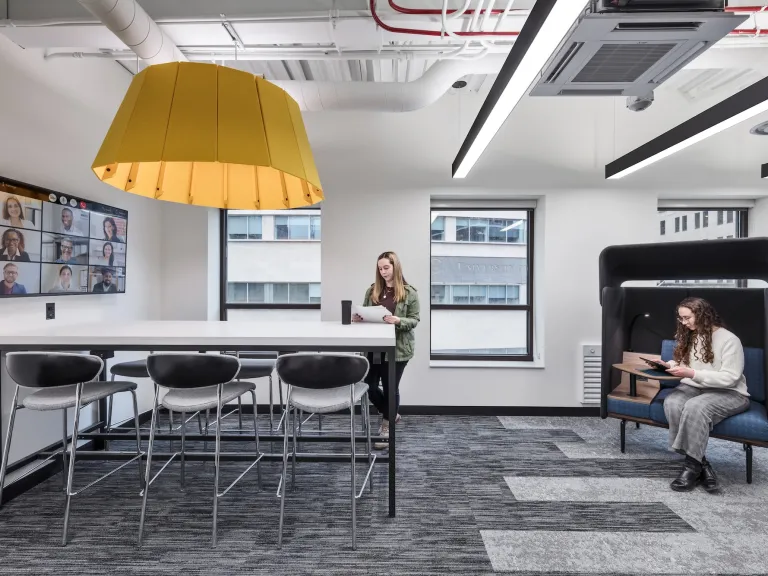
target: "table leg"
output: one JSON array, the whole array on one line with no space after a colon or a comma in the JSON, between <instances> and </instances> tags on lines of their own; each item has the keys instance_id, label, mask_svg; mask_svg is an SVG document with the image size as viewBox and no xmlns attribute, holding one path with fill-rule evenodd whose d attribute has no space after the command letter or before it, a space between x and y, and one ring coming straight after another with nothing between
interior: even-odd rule
<instances>
[{"instance_id":1,"label":"table leg","mask_svg":"<svg viewBox=\"0 0 768 576\"><path fill-rule=\"evenodd\" d=\"M395 517L396 513L396 468L395 464L396 442L396 431L395 422L397 413L396 402L396 350L393 348L387 352L388 360L389 382L388 406L389 420L389 477L388 481L389 491L389 517Z\"/></svg>"},{"instance_id":2,"label":"table leg","mask_svg":"<svg viewBox=\"0 0 768 576\"><path fill-rule=\"evenodd\" d=\"M633 397L637 396L637 377L635 374L629 373L630 379L630 390L629 395Z\"/></svg>"},{"instance_id":3,"label":"table leg","mask_svg":"<svg viewBox=\"0 0 768 576\"><path fill-rule=\"evenodd\" d=\"M107 360L114 357L114 351L98 350L100 351L90 351L91 354L97 356L103 360L104 364L102 369L97 378L100 381L107 381ZM105 416L108 412L107 407L107 399L100 399L97 404L97 420L103 424L99 427L99 431L103 433L107 430L105 424L104 426ZM106 441L97 438L93 440L93 450L106 450Z\"/></svg>"}]
</instances>

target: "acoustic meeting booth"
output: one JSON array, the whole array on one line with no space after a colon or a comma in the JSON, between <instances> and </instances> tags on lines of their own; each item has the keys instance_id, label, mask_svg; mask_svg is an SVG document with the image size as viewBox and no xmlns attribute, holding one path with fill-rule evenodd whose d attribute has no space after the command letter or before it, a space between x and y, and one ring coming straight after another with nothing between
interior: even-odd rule
<instances>
[{"instance_id":1,"label":"acoustic meeting booth","mask_svg":"<svg viewBox=\"0 0 768 576\"><path fill-rule=\"evenodd\" d=\"M628 351L659 355L666 361L673 356L677 304L688 296L700 297L712 302L727 328L741 339L745 356L745 375L751 399L749 411L729 418L714 426L710 435L742 444L746 454L747 482L751 482L752 445L768 447L768 420L766 402L768 388L766 347L768 343L768 288L747 287L747 280L768 280L768 238L750 238L615 246L607 247L600 255L599 266L602 315L601 417L620 418L621 446L624 451L625 424L629 421L662 427L668 426L663 407L664 398L677 386L677 381L647 381L654 384L645 399L629 396L625 390L619 393L623 373L613 366L624 362ZM651 281L649 286L623 287L628 281ZM672 280L686 280L685 284L671 286L658 284ZM712 287L712 280L723 280L722 287ZM708 287L696 284L695 280L708 281Z\"/></svg>"}]
</instances>

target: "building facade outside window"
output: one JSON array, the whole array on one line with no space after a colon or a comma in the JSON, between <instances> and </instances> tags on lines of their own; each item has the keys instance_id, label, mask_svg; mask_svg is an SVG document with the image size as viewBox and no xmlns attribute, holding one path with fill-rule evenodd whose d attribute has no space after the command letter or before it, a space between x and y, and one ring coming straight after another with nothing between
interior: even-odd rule
<instances>
[{"instance_id":1,"label":"building facade outside window","mask_svg":"<svg viewBox=\"0 0 768 576\"><path fill-rule=\"evenodd\" d=\"M320 266L321 213L319 207L299 210L267 211L226 211L223 220L222 240L226 242L222 284L222 319L284 319L293 318L319 319L321 294Z\"/></svg>"},{"instance_id":2,"label":"building facade outside window","mask_svg":"<svg viewBox=\"0 0 768 576\"><path fill-rule=\"evenodd\" d=\"M434 208L431 213L431 285L430 289L431 339L431 360L513 360L530 361L533 357L532 258L531 227L533 210L455 209Z\"/></svg>"},{"instance_id":3,"label":"building facade outside window","mask_svg":"<svg viewBox=\"0 0 768 576\"><path fill-rule=\"evenodd\" d=\"M748 222L748 209L713 210L697 209L695 210L659 210L660 236L664 236L664 241L686 241L731 238L747 238ZM685 284L695 284L704 286L727 287L732 287L738 284L736 280L658 280L658 286L673 286ZM675 220L675 234L664 234L666 223ZM693 214L694 226L691 230L687 230L687 218ZM716 224L709 227L710 215ZM682 229L678 226L682 220Z\"/></svg>"}]
</instances>

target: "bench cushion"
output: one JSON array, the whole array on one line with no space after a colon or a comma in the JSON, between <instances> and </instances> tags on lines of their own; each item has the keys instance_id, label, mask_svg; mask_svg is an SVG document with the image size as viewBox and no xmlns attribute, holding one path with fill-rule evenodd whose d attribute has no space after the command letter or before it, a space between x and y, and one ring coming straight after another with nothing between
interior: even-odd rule
<instances>
[{"instance_id":1,"label":"bench cushion","mask_svg":"<svg viewBox=\"0 0 768 576\"><path fill-rule=\"evenodd\" d=\"M751 400L749 409L745 412L728 418L717 424L712 431L713 434L751 440L768 441L768 416L765 405ZM650 406L650 419L665 425L669 425L663 407L663 401L672 391L672 389L664 389L659 393Z\"/></svg>"},{"instance_id":2,"label":"bench cushion","mask_svg":"<svg viewBox=\"0 0 768 576\"><path fill-rule=\"evenodd\" d=\"M640 418L649 419L650 417L649 411L650 405L637 402L616 399L609 397L607 404L608 412L614 414L629 416Z\"/></svg>"}]
</instances>

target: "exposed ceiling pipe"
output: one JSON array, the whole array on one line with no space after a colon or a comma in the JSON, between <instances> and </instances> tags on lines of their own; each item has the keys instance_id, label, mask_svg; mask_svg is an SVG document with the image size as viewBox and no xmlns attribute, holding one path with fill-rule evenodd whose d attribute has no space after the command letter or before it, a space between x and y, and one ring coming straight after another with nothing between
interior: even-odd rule
<instances>
[{"instance_id":1,"label":"exposed ceiling pipe","mask_svg":"<svg viewBox=\"0 0 768 576\"><path fill-rule=\"evenodd\" d=\"M159 27L139 4L136 0L77 0L83 7L96 17L127 46L149 65L178 61L186 61L185 57L174 43Z\"/></svg>"},{"instance_id":2,"label":"exposed ceiling pipe","mask_svg":"<svg viewBox=\"0 0 768 576\"><path fill-rule=\"evenodd\" d=\"M498 74L507 56L493 54L477 60L443 60L436 63L425 72L419 79L408 82L344 82L300 81L270 81L285 90L296 100L302 110L315 111L331 110L358 111L378 111L401 112L416 110L428 106L436 101L449 90L456 81L469 74Z\"/></svg>"}]
</instances>

